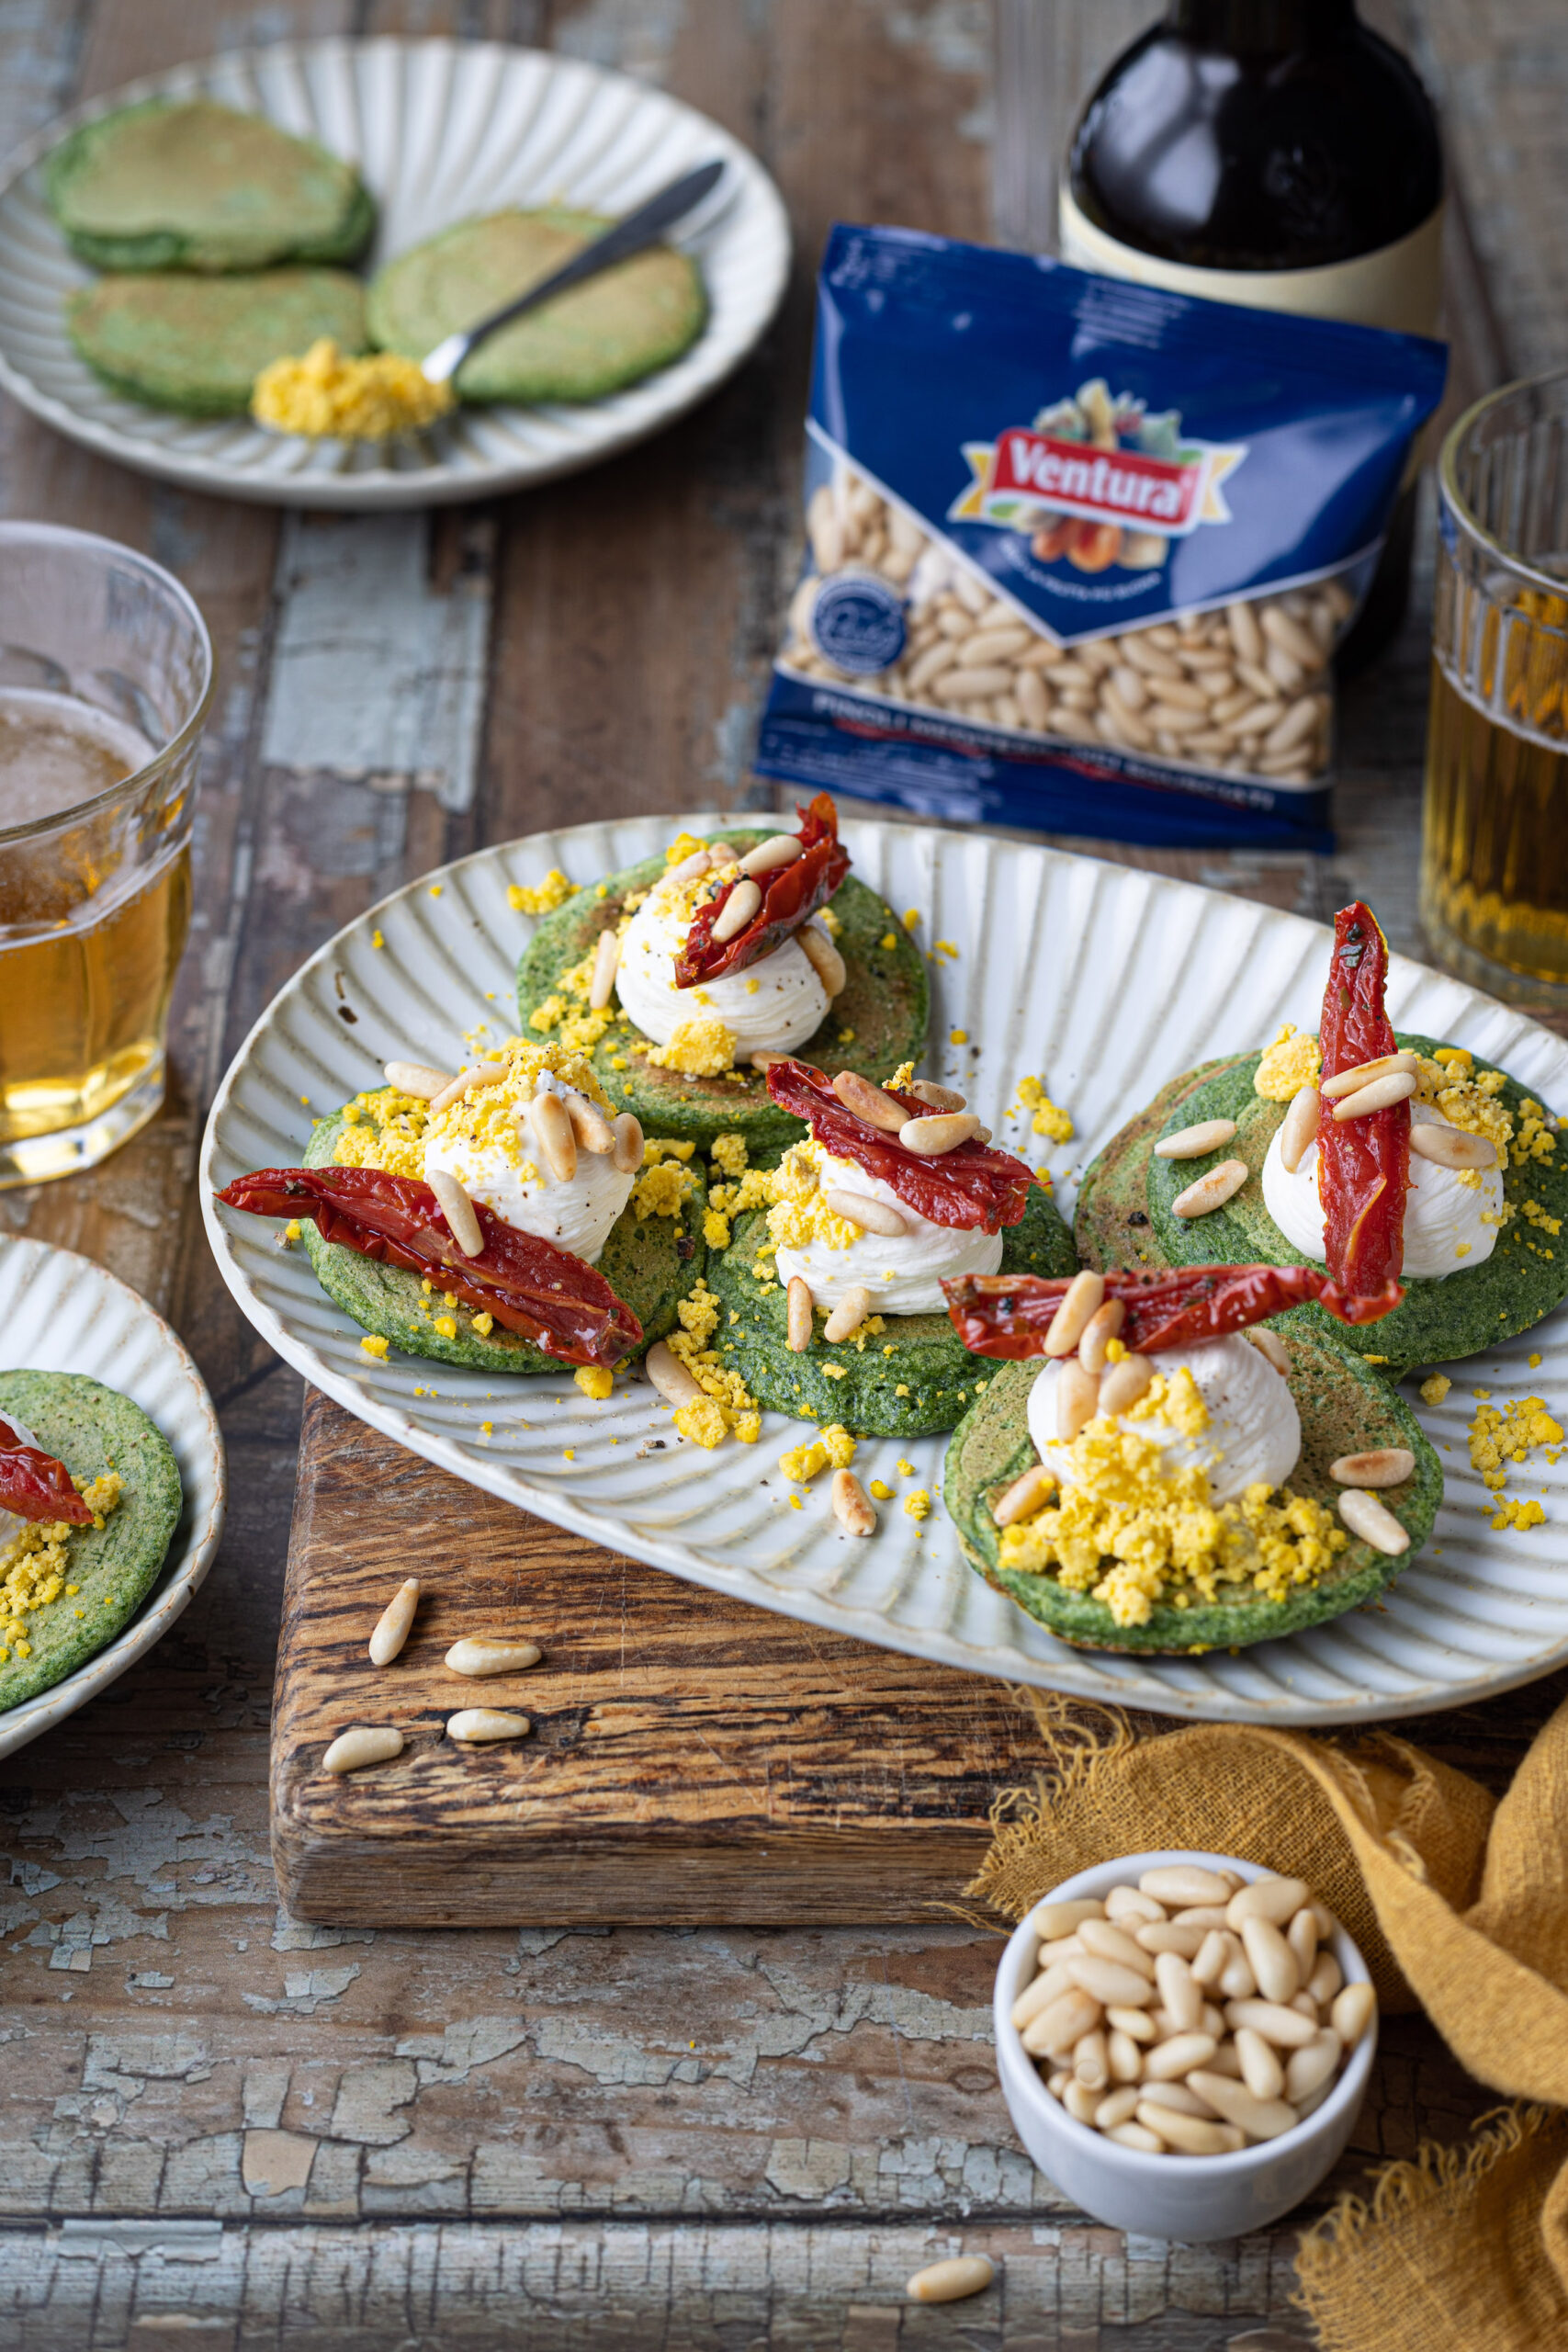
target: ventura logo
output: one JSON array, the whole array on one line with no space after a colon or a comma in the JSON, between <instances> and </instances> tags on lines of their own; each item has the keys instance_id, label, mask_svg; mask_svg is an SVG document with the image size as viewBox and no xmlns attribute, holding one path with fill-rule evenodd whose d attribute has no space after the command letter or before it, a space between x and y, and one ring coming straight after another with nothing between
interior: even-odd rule
<instances>
[{"instance_id":1,"label":"ventura logo","mask_svg":"<svg viewBox=\"0 0 1568 2352\"><path fill-rule=\"evenodd\" d=\"M950 520L977 521L1036 535L1066 517L1165 542L1186 536L1204 523L1224 524L1233 519L1220 484L1247 457L1246 445L1221 446L1185 438L1175 416L1156 421L1167 447L1154 450L1134 442L1151 429L1130 401L1126 420L1108 399L1091 403L1080 424L1079 402L1065 401L1030 426L1007 427L994 442L963 445L972 481L948 511ZM1141 560L1158 560L1152 547Z\"/></svg>"},{"instance_id":2,"label":"ventura logo","mask_svg":"<svg viewBox=\"0 0 1568 2352\"><path fill-rule=\"evenodd\" d=\"M1202 464L1173 463L1131 452L1107 453L1085 450L1082 446L1019 429L1003 434L995 447L989 489L993 494L1034 493L1048 499L1054 507L1089 515L1140 521L1175 532L1190 527L1204 471Z\"/></svg>"}]
</instances>

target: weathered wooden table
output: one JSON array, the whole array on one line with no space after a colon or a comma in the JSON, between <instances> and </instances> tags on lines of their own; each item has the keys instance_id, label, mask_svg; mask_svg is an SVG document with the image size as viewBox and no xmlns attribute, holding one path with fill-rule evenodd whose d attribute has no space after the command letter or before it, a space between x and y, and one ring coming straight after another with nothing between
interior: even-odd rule
<instances>
[{"instance_id":1,"label":"weathered wooden table","mask_svg":"<svg viewBox=\"0 0 1568 2352\"><path fill-rule=\"evenodd\" d=\"M1025 2352L1260 2352L1293 2342L1291 2231L1204 2250L1124 2238L1077 2216L1015 2146L994 2078L987 2007L994 1946L964 1928L341 1933L293 1925L278 1907L267 1857L266 1758L271 1670L302 1391L232 1308L208 1256L191 1189L200 1122L228 1057L280 981L343 920L428 864L547 823L721 801L756 805L747 752L797 540L795 496L814 263L827 223L841 215L1046 245L1064 120L1100 64L1155 11L1151 1L976 0L24 0L0 10L0 143L8 146L68 103L214 45L342 31L443 31L554 45L675 88L759 147L792 206L799 255L787 311L756 362L699 414L615 466L497 508L378 520L305 520L153 489L0 408L0 512L81 524L147 548L189 584L211 622L222 670L199 819L196 926L175 1006L171 1099L156 1125L93 1177L0 1198L4 1226L88 1251L169 1312L204 1367L227 1431L233 1502L220 1561L178 1632L101 1701L3 1768L9 1880L0 1920L7 2071L0 2142L0 2346L220 2351L282 2341L318 2352L423 2346L821 2348L962 2344ZM1370 13L1414 52L1446 111L1453 176L1449 301L1455 352L1449 414L1486 385L1567 356L1568 55L1558 0L1385 0ZM1426 672L1421 596L1397 651L1347 700L1338 854L1138 858L1317 916L1365 891L1402 947L1418 949L1413 895ZM1428 2135L1452 2141L1489 2100L1416 2020L1394 2021L1345 2177ZM1562 1681L1423 1727L1443 1752L1501 1784ZM901 2308L907 2272L959 2245L1005 2257L1000 2283L972 2304Z\"/></svg>"}]
</instances>

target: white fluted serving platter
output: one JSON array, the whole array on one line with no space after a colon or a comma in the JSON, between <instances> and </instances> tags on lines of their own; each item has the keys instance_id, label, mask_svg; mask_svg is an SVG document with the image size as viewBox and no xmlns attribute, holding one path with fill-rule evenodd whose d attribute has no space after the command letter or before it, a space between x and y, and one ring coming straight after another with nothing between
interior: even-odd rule
<instances>
[{"instance_id":1,"label":"white fluted serving platter","mask_svg":"<svg viewBox=\"0 0 1568 2352\"><path fill-rule=\"evenodd\" d=\"M889 1502L874 1539L848 1539L832 1520L824 1479L793 1510L777 1457L807 1432L770 1413L760 1445L704 1452L681 1442L652 1390L639 1380L595 1405L566 1376L491 1386L480 1376L401 1357L376 1363L314 1281L303 1252L279 1250L274 1224L212 1207L211 1193L251 1168L299 1163L312 1117L373 1083L390 1057L457 1068L463 1032L486 1019L502 1035L515 1024L514 965L534 924L508 906L509 884L537 884L554 865L582 885L723 820L707 814L581 826L489 849L409 887L339 933L281 991L243 1046L220 1091L205 1137L200 1173L209 1233L225 1279L249 1318L280 1353L347 1409L441 1466L517 1505L701 1585L855 1637L982 1673L1187 1717L1289 1724L1376 1720L1477 1701L1568 1661L1568 1464L1512 1476L1512 1491L1545 1496L1549 1521L1526 1532L1492 1531L1463 1439L1472 1383L1506 1395L1568 1393L1568 1317L1559 1313L1521 1340L1459 1367L1447 1406L1421 1415L1442 1455L1449 1493L1432 1544L1374 1608L1236 1656L1145 1660L1064 1646L967 1567L939 1501L945 1440L863 1442L855 1467L906 1497L924 1486L934 1506L922 1526ZM1075 1172L1165 1080L1207 1057L1267 1044L1282 1020L1316 1030L1330 934L1321 926L1222 894L1038 846L890 823L851 820L844 829L856 872L899 909L920 910L919 940L956 946L932 962L931 1076L955 1076L1000 1141L1043 1148L1009 1113L1020 1076L1041 1073L1077 1123L1077 1140L1050 1154L1068 1215ZM1450 1038L1506 1067L1557 1113L1568 1115L1568 1046L1529 1019L1405 958L1393 958L1388 1003L1398 1025Z\"/></svg>"},{"instance_id":2,"label":"white fluted serving platter","mask_svg":"<svg viewBox=\"0 0 1568 2352\"><path fill-rule=\"evenodd\" d=\"M44 421L79 443L146 473L232 497L301 507L381 510L490 497L580 469L648 437L707 397L751 352L773 319L787 279L791 236L774 183L746 147L710 119L647 85L574 59L494 42L340 38L222 54L126 85L55 120L0 166L0 384ZM197 419L145 406L111 392L73 352L64 326L65 298L93 276L71 253L44 201L42 159L73 127L131 102L201 96L265 117L357 164L378 208L367 270L456 221L507 207L564 202L618 217L688 168L721 157L729 168L710 199L672 234L704 269L711 312L701 337L676 363L597 403L464 407L427 434L380 447L276 435L240 417Z\"/></svg>"},{"instance_id":3,"label":"white fluted serving platter","mask_svg":"<svg viewBox=\"0 0 1568 2352\"><path fill-rule=\"evenodd\" d=\"M182 1614L210 1567L221 1534L227 1500L224 1449L212 1400L194 1363L170 1327L133 1289L91 1260L34 1239L0 1240L0 1368L82 1373L129 1397L154 1421L175 1453L183 1489L183 1510L163 1568L137 1613L112 1642L51 1688L0 1714L0 1757L9 1756L97 1695L155 1645Z\"/></svg>"}]
</instances>

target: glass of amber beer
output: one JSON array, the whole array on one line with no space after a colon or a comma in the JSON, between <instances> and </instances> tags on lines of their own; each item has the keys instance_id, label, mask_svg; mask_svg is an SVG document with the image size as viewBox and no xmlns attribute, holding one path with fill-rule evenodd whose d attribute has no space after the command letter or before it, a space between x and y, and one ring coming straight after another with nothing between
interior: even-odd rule
<instances>
[{"instance_id":1,"label":"glass of amber beer","mask_svg":"<svg viewBox=\"0 0 1568 2352\"><path fill-rule=\"evenodd\" d=\"M1446 965L1494 993L1557 1009L1568 1008L1568 369L1502 389L1478 401L1454 425L1442 448L1432 679L1426 774L1421 912L1433 949Z\"/></svg>"},{"instance_id":2,"label":"glass of amber beer","mask_svg":"<svg viewBox=\"0 0 1568 2352\"><path fill-rule=\"evenodd\" d=\"M163 1101L166 1027L172 986L190 921L190 848L199 741L212 695L212 649L198 609L175 580L135 551L92 535L36 523L0 524L0 1187L36 1182L94 1165L150 1119Z\"/></svg>"}]
</instances>

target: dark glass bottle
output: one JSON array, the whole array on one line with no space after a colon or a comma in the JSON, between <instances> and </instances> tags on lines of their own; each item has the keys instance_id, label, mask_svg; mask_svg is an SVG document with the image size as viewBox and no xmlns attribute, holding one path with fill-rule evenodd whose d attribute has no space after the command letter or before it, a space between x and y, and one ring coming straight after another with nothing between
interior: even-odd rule
<instances>
[{"instance_id":1,"label":"dark glass bottle","mask_svg":"<svg viewBox=\"0 0 1568 2352\"><path fill-rule=\"evenodd\" d=\"M1439 293L1443 164L1435 111L1413 67L1358 18L1353 0L1172 0L1164 19L1116 59L1088 102L1074 136L1062 191L1062 254L1075 265L1223 300L1434 334ZM1374 585L1341 654L1341 667L1354 667L1382 647L1398 626L1407 595L1415 502L1414 479L1400 498Z\"/></svg>"}]
</instances>

